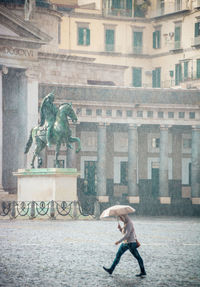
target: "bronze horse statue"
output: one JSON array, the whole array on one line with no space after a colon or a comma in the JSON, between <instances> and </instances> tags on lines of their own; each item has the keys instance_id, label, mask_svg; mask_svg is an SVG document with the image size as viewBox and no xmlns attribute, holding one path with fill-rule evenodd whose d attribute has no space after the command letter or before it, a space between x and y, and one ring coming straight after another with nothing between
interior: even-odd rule
<instances>
[{"instance_id":1,"label":"bronze horse statue","mask_svg":"<svg viewBox=\"0 0 200 287\"><path fill-rule=\"evenodd\" d=\"M67 147L72 148L71 143L77 142L78 146L76 150L77 154L81 149L80 139L77 137L72 137L72 133L69 124L68 118L70 118L73 123L77 122L77 117L72 107L72 103L66 103L59 106L56 116L56 119L53 126L51 134L51 142L56 145L56 167L59 167L59 163L58 158L60 150L61 144L65 143ZM47 139L46 132L47 134L48 123L46 122L41 128L39 124L31 130L28 142L27 142L25 150L25 154L28 152L33 142L35 142L36 146L34 152L31 164L31 167L34 168L34 163L36 156L38 159L38 167L42 166L41 165L41 161L40 152L44 149L47 144Z\"/></svg>"}]
</instances>

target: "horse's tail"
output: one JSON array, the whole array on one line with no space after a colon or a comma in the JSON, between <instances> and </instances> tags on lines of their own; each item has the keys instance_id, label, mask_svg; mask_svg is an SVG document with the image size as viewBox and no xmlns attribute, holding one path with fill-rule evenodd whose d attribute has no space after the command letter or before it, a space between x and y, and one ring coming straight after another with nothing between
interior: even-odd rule
<instances>
[{"instance_id":1,"label":"horse's tail","mask_svg":"<svg viewBox=\"0 0 200 287\"><path fill-rule=\"evenodd\" d=\"M30 135L27 143L25 149L24 153L27 154L32 144L33 140L32 135L32 130L34 129L31 129Z\"/></svg>"}]
</instances>

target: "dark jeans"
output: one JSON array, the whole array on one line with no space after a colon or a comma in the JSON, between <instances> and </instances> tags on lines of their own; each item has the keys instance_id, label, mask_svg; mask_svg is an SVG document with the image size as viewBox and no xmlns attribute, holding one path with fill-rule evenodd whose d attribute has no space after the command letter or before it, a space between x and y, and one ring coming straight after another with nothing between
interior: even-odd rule
<instances>
[{"instance_id":1,"label":"dark jeans","mask_svg":"<svg viewBox=\"0 0 200 287\"><path fill-rule=\"evenodd\" d=\"M121 257L128 249L132 254L137 260L141 270L141 272L144 272L144 266L143 261L138 251L137 252L136 246L137 246L135 242L131 243L122 243L119 248L115 258L112 265L110 269L113 271L118 263L119 263Z\"/></svg>"}]
</instances>

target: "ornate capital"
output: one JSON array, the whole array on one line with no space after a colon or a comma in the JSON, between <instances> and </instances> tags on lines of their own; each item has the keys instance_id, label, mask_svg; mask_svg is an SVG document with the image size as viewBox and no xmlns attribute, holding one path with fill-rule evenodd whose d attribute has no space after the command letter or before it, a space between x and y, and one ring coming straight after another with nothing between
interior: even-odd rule
<instances>
[{"instance_id":1,"label":"ornate capital","mask_svg":"<svg viewBox=\"0 0 200 287\"><path fill-rule=\"evenodd\" d=\"M38 77L39 79L41 73L37 67L33 68L35 69L28 68L25 72L25 76L29 79L36 80L38 80Z\"/></svg>"}]
</instances>

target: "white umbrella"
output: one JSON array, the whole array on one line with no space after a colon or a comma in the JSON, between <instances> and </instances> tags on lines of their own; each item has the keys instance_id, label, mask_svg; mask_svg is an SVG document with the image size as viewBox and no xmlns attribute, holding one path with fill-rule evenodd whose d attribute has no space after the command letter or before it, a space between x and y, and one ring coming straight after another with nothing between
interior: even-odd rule
<instances>
[{"instance_id":1,"label":"white umbrella","mask_svg":"<svg viewBox=\"0 0 200 287\"><path fill-rule=\"evenodd\" d=\"M127 215L127 214L135 212L135 209L130 206L126 205L115 205L111 207L110 207L103 211L100 217L101 218L112 216L114 216Z\"/></svg>"}]
</instances>

